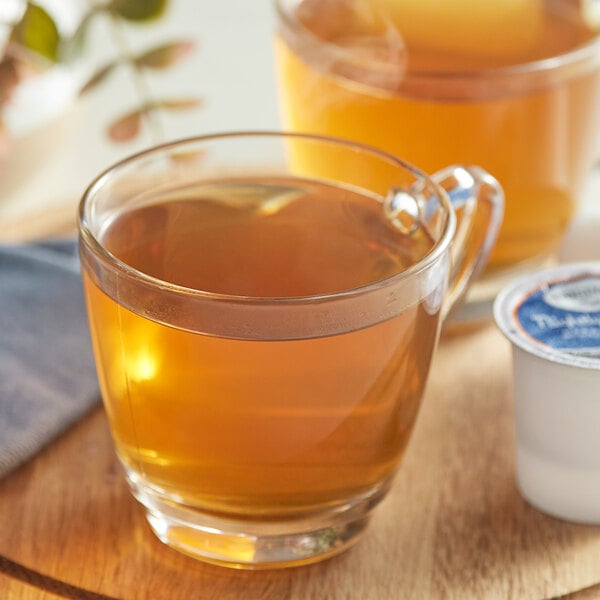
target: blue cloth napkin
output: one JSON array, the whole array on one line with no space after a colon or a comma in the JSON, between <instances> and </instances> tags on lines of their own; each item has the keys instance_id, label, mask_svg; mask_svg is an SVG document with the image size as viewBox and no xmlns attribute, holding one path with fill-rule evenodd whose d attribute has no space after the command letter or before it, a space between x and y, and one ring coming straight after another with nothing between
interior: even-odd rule
<instances>
[{"instance_id":1,"label":"blue cloth napkin","mask_svg":"<svg viewBox=\"0 0 600 600\"><path fill-rule=\"evenodd\" d=\"M24 462L74 422L100 400L88 329L75 240L60 240L36 244L0 245L0 477Z\"/></svg>"}]
</instances>

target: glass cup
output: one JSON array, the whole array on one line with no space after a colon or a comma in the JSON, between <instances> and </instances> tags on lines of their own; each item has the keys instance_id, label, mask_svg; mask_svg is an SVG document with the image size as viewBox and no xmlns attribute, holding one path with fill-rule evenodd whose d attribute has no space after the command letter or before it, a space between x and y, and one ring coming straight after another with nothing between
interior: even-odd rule
<instances>
[{"instance_id":1,"label":"glass cup","mask_svg":"<svg viewBox=\"0 0 600 600\"><path fill-rule=\"evenodd\" d=\"M600 44L589 3L570 0L513 0L509 3L495 2L408 0L275 0L278 22L276 58L283 125L288 130L338 136L373 145L400 156L431 174L450 163L476 164L494 174L504 189L506 202L504 222L484 273L470 291L460 318L471 321L480 317L491 318L491 300L509 278L553 260L565 231L573 217L586 179L597 157L600 128Z\"/></svg>"},{"instance_id":2,"label":"glass cup","mask_svg":"<svg viewBox=\"0 0 600 600\"><path fill-rule=\"evenodd\" d=\"M373 508L387 492L413 428L441 324L487 256L502 218L503 195L495 179L477 167L449 167L432 178L391 155L363 145L321 137L263 132L215 135L180 141L149 150L114 165L91 184L80 204L79 223L82 272L99 381L115 445L134 495L146 509L148 522L161 540L185 553L215 564L248 568L282 567L316 561L344 550L363 532Z\"/></svg>"}]
</instances>

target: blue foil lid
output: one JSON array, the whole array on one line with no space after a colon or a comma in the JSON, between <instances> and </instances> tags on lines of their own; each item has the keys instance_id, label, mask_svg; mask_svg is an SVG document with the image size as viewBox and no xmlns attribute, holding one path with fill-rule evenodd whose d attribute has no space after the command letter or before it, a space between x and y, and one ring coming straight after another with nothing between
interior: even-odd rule
<instances>
[{"instance_id":1,"label":"blue foil lid","mask_svg":"<svg viewBox=\"0 0 600 600\"><path fill-rule=\"evenodd\" d=\"M575 263L544 270L518 279L501 292L495 303L494 312L499 327L508 338L523 349L549 360L580 367L600 369L600 263Z\"/></svg>"}]
</instances>

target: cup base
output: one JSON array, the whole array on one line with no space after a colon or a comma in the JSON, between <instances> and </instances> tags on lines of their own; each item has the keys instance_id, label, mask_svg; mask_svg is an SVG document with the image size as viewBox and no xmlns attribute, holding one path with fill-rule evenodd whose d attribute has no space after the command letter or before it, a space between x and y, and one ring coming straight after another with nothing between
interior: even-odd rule
<instances>
[{"instance_id":1,"label":"cup base","mask_svg":"<svg viewBox=\"0 0 600 600\"><path fill-rule=\"evenodd\" d=\"M137 474L127 470L128 480L134 496L146 509L146 517L154 533L163 543L185 554L202 561L230 568L255 570L285 568L318 562L341 553L357 542L367 526L372 508L383 498L389 487L389 481L351 501L307 516L259 520L230 518L212 514L174 501L147 485Z\"/></svg>"}]
</instances>

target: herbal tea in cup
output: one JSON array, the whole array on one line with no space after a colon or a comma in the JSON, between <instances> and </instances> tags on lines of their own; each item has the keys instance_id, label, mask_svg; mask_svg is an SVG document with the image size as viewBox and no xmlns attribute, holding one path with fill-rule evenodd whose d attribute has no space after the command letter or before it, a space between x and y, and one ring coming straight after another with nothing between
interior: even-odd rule
<instances>
[{"instance_id":1,"label":"herbal tea in cup","mask_svg":"<svg viewBox=\"0 0 600 600\"><path fill-rule=\"evenodd\" d=\"M86 299L100 385L116 448L135 497L146 507L148 521L160 539L183 552L216 564L249 568L281 567L317 561L342 551L359 538L373 509L389 488L415 423L441 322L485 258L502 218L502 192L493 178L478 168L451 167L432 178L392 156L362 145L320 137L272 133L241 133L201 137L154 148L115 165L89 186L80 206L80 246Z\"/></svg>"}]
</instances>

